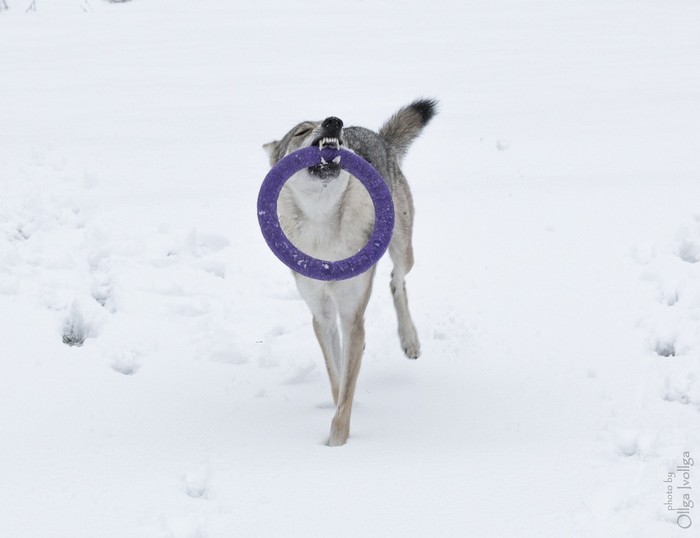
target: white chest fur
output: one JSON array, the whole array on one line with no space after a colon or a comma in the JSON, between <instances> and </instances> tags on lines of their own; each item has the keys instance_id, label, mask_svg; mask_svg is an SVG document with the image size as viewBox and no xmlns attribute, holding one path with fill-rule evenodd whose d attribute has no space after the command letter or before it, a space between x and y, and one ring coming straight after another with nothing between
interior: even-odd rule
<instances>
[{"instance_id":1,"label":"white chest fur","mask_svg":"<svg viewBox=\"0 0 700 538\"><path fill-rule=\"evenodd\" d=\"M370 197L363 185L354 177L343 170L339 177L325 182L309 175L305 169L292 176L283 188L278 201L278 212L282 229L290 240L297 248L314 257L331 261L339 260L353 255L365 245L374 226L374 208Z\"/></svg>"}]
</instances>

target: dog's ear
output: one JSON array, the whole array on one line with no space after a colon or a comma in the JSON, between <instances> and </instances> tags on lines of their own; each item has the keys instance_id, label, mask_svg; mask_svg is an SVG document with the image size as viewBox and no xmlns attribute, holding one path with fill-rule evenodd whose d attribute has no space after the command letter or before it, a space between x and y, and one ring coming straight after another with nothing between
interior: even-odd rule
<instances>
[{"instance_id":1,"label":"dog's ear","mask_svg":"<svg viewBox=\"0 0 700 538\"><path fill-rule=\"evenodd\" d=\"M275 155L280 141L275 140L262 145L262 147L268 155L271 165L275 165Z\"/></svg>"}]
</instances>

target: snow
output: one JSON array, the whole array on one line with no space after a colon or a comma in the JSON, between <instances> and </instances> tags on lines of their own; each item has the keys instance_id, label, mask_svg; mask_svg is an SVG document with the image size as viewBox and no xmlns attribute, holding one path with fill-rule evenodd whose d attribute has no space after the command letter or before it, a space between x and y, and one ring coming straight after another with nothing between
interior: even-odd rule
<instances>
[{"instance_id":1,"label":"snow","mask_svg":"<svg viewBox=\"0 0 700 538\"><path fill-rule=\"evenodd\" d=\"M700 135L700 6L695 2L566 1L386 2L353 1L335 5L310 0L254 2L136 0L115 4L93 0L36 0L37 11L25 13L30 1L8 0L9 10L0 12L0 361L0 535L92 537L364 536L627 537L690 537L666 505L668 475L683 465L683 454L700 455ZM308 314L288 271L268 250L257 226L255 199L268 163L261 146L301 120L338 116L347 124L377 128L394 110L420 96L440 98L441 112L411 148L404 166L417 205L416 266L407 279L411 308L422 342L422 358L408 362L400 351L388 284L391 264L381 261L367 315L367 342L347 446L325 447L333 411L329 385ZM690 495L696 502L700 476L690 465ZM672 489L674 509L682 504L682 490ZM688 515L700 526L696 507Z\"/></svg>"}]
</instances>

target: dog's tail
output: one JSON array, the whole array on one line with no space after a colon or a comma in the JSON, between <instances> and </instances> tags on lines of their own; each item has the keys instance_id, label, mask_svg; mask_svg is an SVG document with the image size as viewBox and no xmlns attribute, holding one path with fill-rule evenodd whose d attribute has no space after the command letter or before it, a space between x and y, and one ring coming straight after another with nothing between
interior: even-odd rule
<instances>
[{"instance_id":1,"label":"dog's tail","mask_svg":"<svg viewBox=\"0 0 700 538\"><path fill-rule=\"evenodd\" d=\"M397 111L381 128L378 133L389 145L400 161L403 158L412 142L418 137L422 130L437 113L437 100L433 99L419 99Z\"/></svg>"}]
</instances>

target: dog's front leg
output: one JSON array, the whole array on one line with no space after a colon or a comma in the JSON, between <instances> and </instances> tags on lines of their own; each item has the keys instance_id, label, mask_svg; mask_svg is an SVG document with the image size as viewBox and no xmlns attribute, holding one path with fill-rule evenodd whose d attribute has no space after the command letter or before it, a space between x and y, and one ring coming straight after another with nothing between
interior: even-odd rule
<instances>
[{"instance_id":1,"label":"dog's front leg","mask_svg":"<svg viewBox=\"0 0 700 538\"><path fill-rule=\"evenodd\" d=\"M362 314L351 323L346 345L347 351L344 358L344 365L337 406L336 413L332 421L329 446L339 446L345 444L349 436L349 429L352 406L356 382L360 367L364 344L364 320Z\"/></svg>"},{"instance_id":2,"label":"dog's front leg","mask_svg":"<svg viewBox=\"0 0 700 538\"><path fill-rule=\"evenodd\" d=\"M341 359L340 338L337 321L338 311L333 300L328 292L328 284L310 279L297 274L296 279L298 288L313 316L313 328L323 354L329 378L334 404L338 404L338 399L341 368Z\"/></svg>"},{"instance_id":3,"label":"dog's front leg","mask_svg":"<svg viewBox=\"0 0 700 538\"><path fill-rule=\"evenodd\" d=\"M368 272L349 281L336 284L340 292L337 298L342 336L342 355L343 359L342 370L336 413L332 421L329 446L339 446L345 444L349 436L349 428L354 394L365 344L365 338L364 315L371 292L374 268Z\"/></svg>"},{"instance_id":4,"label":"dog's front leg","mask_svg":"<svg viewBox=\"0 0 700 538\"><path fill-rule=\"evenodd\" d=\"M313 328L322 351L330 382L334 404L338 405L339 387L339 375L338 366L340 355L340 340L337 325L335 318L322 317L318 319L315 315L313 318Z\"/></svg>"}]
</instances>

